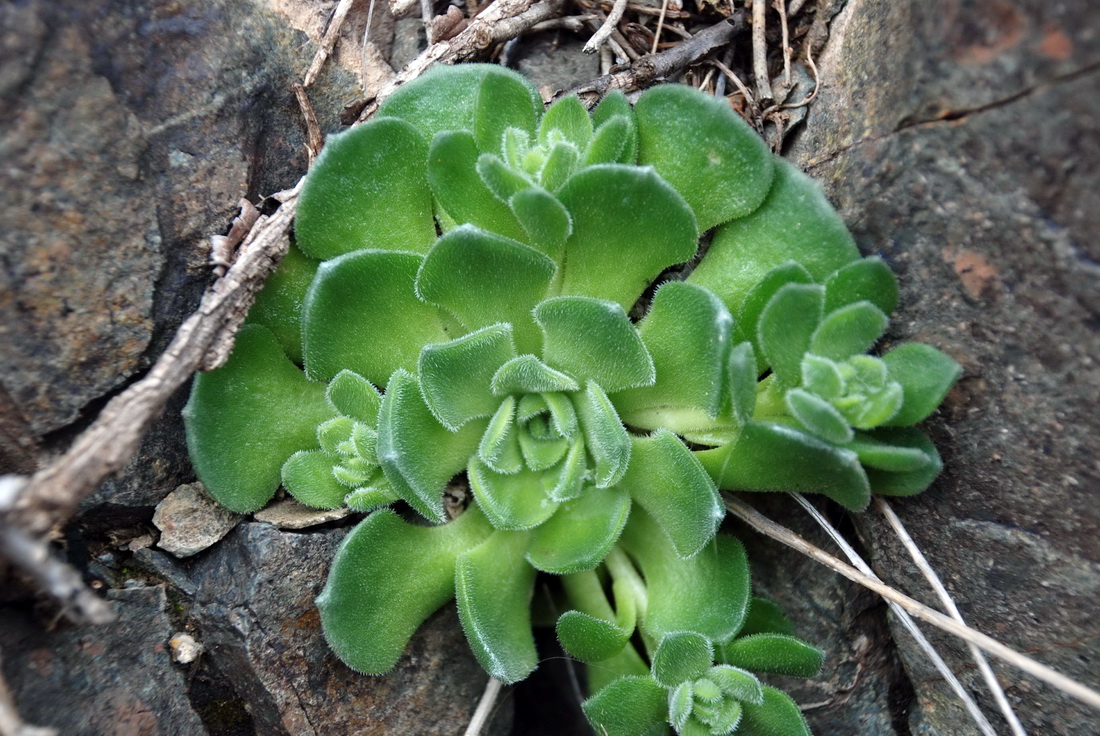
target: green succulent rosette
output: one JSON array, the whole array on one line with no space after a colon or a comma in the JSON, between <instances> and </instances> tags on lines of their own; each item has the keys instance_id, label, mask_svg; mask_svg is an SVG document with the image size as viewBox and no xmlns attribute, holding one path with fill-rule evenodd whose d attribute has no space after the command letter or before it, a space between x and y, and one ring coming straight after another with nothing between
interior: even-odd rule
<instances>
[{"instance_id":1,"label":"green succulent rosette","mask_svg":"<svg viewBox=\"0 0 1100 736\"><path fill-rule=\"evenodd\" d=\"M424 618L453 597L472 648L486 670L507 683L524 678L536 665L529 603L538 571L561 577L565 608L557 632L568 652L666 694L662 721L683 733L728 733L783 697L761 687L747 695L730 684L728 651L746 624L750 585L737 541L715 534L724 511L717 489L822 491L851 509L865 506L871 491L899 495L922 491L940 470L935 448L912 426L934 410L959 373L955 363L929 345L902 345L877 358L867 354L884 333L898 296L894 278L881 259L861 258L843 223L810 180L774 155L723 101L675 84L649 89L632 107L620 92L608 96L590 113L571 95L545 108L525 79L497 66L469 65L436 69L385 100L374 120L328 139L300 194L292 251L260 295L227 366L197 378L184 417L197 474L214 497L237 512L259 509L282 487L305 504L373 512L344 539L319 602L326 637L343 662L366 674L388 671ZM706 641L708 664L676 682L655 669L682 635ZM457 476L468 481L474 503L447 523L442 492ZM385 506L400 500L430 523L417 525ZM705 258L697 259L700 235L713 230ZM690 263L686 278L668 279L669 268ZM629 642L636 632L647 644L643 654Z\"/></svg>"}]
</instances>

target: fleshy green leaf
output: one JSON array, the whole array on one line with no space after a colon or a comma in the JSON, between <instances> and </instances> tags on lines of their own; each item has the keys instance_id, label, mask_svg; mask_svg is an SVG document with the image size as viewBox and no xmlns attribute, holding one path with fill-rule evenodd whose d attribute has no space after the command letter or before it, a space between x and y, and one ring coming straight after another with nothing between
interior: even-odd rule
<instances>
[{"instance_id":1,"label":"fleshy green leaf","mask_svg":"<svg viewBox=\"0 0 1100 736\"><path fill-rule=\"evenodd\" d=\"M825 316L811 338L810 352L834 360L843 360L849 357L867 352L884 333L889 321L887 315L869 301L859 301L839 308Z\"/></svg>"},{"instance_id":2,"label":"fleshy green leaf","mask_svg":"<svg viewBox=\"0 0 1100 736\"><path fill-rule=\"evenodd\" d=\"M301 191L295 221L297 244L304 254L312 258L328 259L363 248L425 252L435 239L435 227L425 165L428 152L426 141L412 125L398 119L376 118L344 133L329 136Z\"/></svg>"},{"instance_id":3,"label":"fleshy green leaf","mask_svg":"<svg viewBox=\"0 0 1100 736\"><path fill-rule=\"evenodd\" d=\"M843 395L845 387L845 380L835 361L812 354L806 354L803 359L802 366L802 383L805 388L823 398L829 400L839 398Z\"/></svg>"},{"instance_id":4,"label":"fleshy green leaf","mask_svg":"<svg viewBox=\"0 0 1100 736\"><path fill-rule=\"evenodd\" d=\"M259 325L245 325L238 334L235 348L227 363L217 370L196 375L189 401L183 413L188 447L198 477L213 498L230 510L246 513L259 509L269 501L279 486L281 468L288 457L299 450L316 448L316 427L335 414L324 399L325 384L312 382L288 359L272 333Z\"/></svg>"},{"instance_id":5,"label":"fleshy green leaf","mask_svg":"<svg viewBox=\"0 0 1100 736\"><path fill-rule=\"evenodd\" d=\"M816 395L802 389L796 388L788 391L785 395L785 402L792 415L808 432L825 441L835 444L845 444L852 440L853 432L845 418L828 402Z\"/></svg>"},{"instance_id":6,"label":"fleshy green leaf","mask_svg":"<svg viewBox=\"0 0 1100 736\"><path fill-rule=\"evenodd\" d=\"M826 291L825 312L829 313L843 306L864 300L869 301L887 315L891 315L896 308L898 300L898 288L896 278L886 263L880 257L867 257L848 264L829 275L825 281Z\"/></svg>"},{"instance_id":7,"label":"fleshy green leaf","mask_svg":"<svg viewBox=\"0 0 1100 736\"><path fill-rule=\"evenodd\" d=\"M772 601L755 595L750 602L748 615L740 632L741 637L761 633L775 633L793 636L795 632L794 627L780 606Z\"/></svg>"},{"instance_id":8,"label":"fleshy green leaf","mask_svg":"<svg viewBox=\"0 0 1100 736\"><path fill-rule=\"evenodd\" d=\"M816 281L823 280L834 271L859 258L859 252L842 220L825 198L817 184L790 164L776 157L776 176L766 200L760 208L747 217L727 223L717 230L706 256L687 281L712 289L737 315L747 294L770 270L792 260L804 267Z\"/></svg>"},{"instance_id":9,"label":"fleshy green leaf","mask_svg":"<svg viewBox=\"0 0 1100 736\"><path fill-rule=\"evenodd\" d=\"M618 115L609 119L597 129L585 153L584 166L606 163L619 163L622 159L622 155L634 133L630 120L624 115Z\"/></svg>"},{"instance_id":10,"label":"fleshy green leaf","mask_svg":"<svg viewBox=\"0 0 1100 736\"><path fill-rule=\"evenodd\" d=\"M546 392L541 395L551 414L552 427L562 436L571 439L576 435L579 427L575 410L571 401L564 393Z\"/></svg>"},{"instance_id":11,"label":"fleshy green leaf","mask_svg":"<svg viewBox=\"0 0 1100 736\"><path fill-rule=\"evenodd\" d=\"M317 439L321 449L330 454L348 454L351 449L347 444L351 441L355 422L351 418L342 416L328 420L317 427Z\"/></svg>"},{"instance_id":12,"label":"fleshy green leaf","mask_svg":"<svg viewBox=\"0 0 1100 736\"><path fill-rule=\"evenodd\" d=\"M509 127L533 133L542 109L541 101L527 80L498 65L489 65L478 89L474 113L474 129L479 148L486 152L497 153L501 151L504 132Z\"/></svg>"},{"instance_id":13,"label":"fleshy green leaf","mask_svg":"<svg viewBox=\"0 0 1100 736\"><path fill-rule=\"evenodd\" d=\"M652 384L655 378L653 362L637 331L621 307L613 302L583 297L556 297L544 301L535 308L534 317L544 334L543 355L548 364L583 380L596 381L608 392Z\"/></svg>"},{"instance_id":14,"label":"fleshy green leaf","mask_svg":"<svg viewBox=\"0 0 1100 736\"><path fill-rule=\"evenodd\" d=\"M528 468L538 471L547 470L555 466L567 454L571 442L562 437L546 437L536 436L530 427L524 427L519 430L518 435L519 442L524 461ZM548 428L548 420L544 416L534 422L540 422Z\"/></svg>"},{"instance_id":15,"label":"fleshy green leaf","mask_svg":"<svg viewBox=\"0 0 1100 736\"><path fill-rule=\"evenodd\" d=\"M630 676L621 678L612 682L582 704L585 715L598 733L608 736L647 736L662 733L667 729L666 718L668 713L667 692L649 677Z\"/></svg>"},{"instance_id":16,"label":"fleshy green leaf","mask_svg":"<svg viewBox=\"0 0 1100 736\"><path fill-rule=\"evenodd\" d=\"M914 424L928 417L940 404L963 370L954 360L932 346L919 343L910 343L898 347L885 354L882 359L888 368L891 378L901 384L904 398L902 408L886 423L892 426L905 426Z\"/></svg>"},{"instance_id":17,"label":"fleshy green leaf","mask_svg":"<svg viewBox=\"0 0 1100 736\"><path fill-rule=\"evenodd\" d=\"M504 474L494 471L478 458L470 460L468 475L472 490L479 505L495 528L507 530L521 530L530 529L544 523L558 508L558 502L549 498L543 484L543 473L524 469L514 474Z\"/></svg>"},{"instance_id":18,"label":"fleshy green leaf","mask_svg":"<svg viewBox=\"0 0 1100 736\"><path fill-rule=\"evenodd\" d=\"M513 195L534 185L533 180L509 167L497 156L493 154L481 154L476 165L478 173L485 185L502 201L507 203Z\"/></svg>"},{"instance_id":19,"label":"fleshy green leaf","mask_svg":"<svg viewBox=\"0 0 1100 736\"><path fill-rule=\"evenodd\" d=\"M639 164L654 166L659 174L681 192L695 212L700 230L706 230L722 222L747 215L759 207L768 193L773 177L773 156L765 143L731 108L728 102L682 85L669 84L655 87L643 93L634 107L639 129Z\"/></svg>"},{"instance_id":20,"label":"fleshy green leaf","mask_svg":"<svg viewBox=\"0 0 1100 736\"><path fill-rule=\"evenodd\" d=\"M345 497L345 504L355 512L368 513L397 501L397 497L383 481L379 486L365 486L354 490Z\"/></svg>"},{"instance_id":21,"label":"fleshy green leaf","mask_svg":"<svg viewBox=\"0 0 1100 736\"><path fill-rule=\"evenodd\" d=\"M579 165L580 153L576 146L568 142L559 142L551 148L539 176L542 187L551 192L557 192L573 174Z\"/></svg>"},{"instance_id":22,"label":"fleshy green leaf","mask_svg":"<svg viewBox=\"0 0 1100 736\"><path fill-rule=\"evenodd\" d=\"M346 536L336 554L325 587L317 601L326 640L340 659L353 669L368 674L383 674L395 664L411 636L429 615L454 595L455 563L459 554L477 545L493 530L476 509L470 509L452 522L438 527L410 526L387 508L373 513Z\"/></svg>"},{"instance_id":23,"label":"fleshy green leaf","mask_svg":"<svg viewBox=\"0 0 1100 736\"><path fill-rule=\"evenodd\" d=\"M626 310L630 309L649 284L667 267L690 259L697 249L697 233L694 216L681 195L651 169L611 164L587 167L572 177L558 192L559 198L573 217L573 232L566 244L562 294L594 297L616 301Z\"/></svg>"},{"instance_id":24,"label":"fleshy green leaf","mask_svg":"<svg viewBox=\"0 0 1100 736\"><path fill-rule=\"evenodd\" d=\"M587 469L587 458L584 440L578 436L574 441L564 459L559 463L557 467L544 474L543 485L549 498L555 501L566 501L576 497L583 491L584 483L588 476Z\"/></svg>"},{"instance_id":25,"label":"fleshy green leaf","mask_svg":"<svg viewBox=\"0 0 1100 736\"><path fill-rule=\"evenodd\" d=\"M578 611L573 610L563 613L556 625L557 636L564 650L571 656L585 662L596 662L607 659L623 650L629 640L631 632L623 631L613 622Z\"/></svg>"},{"instance_id":26,"label":"fleshy green leaf","mask_svg":"<svg viewBox=\"0 0 1100 736\"><path fill-rule=\"evenodd\" d=\"M629 492L634 499L657 523L668 537L677 555L686 558L695 555L712 539L724 514L724 507L712 480L707 474L702 465L676 436L666 430L659 430L650 437L632 437L631 460L619 486Z\"/></svg>"},{"instance_id":27,"label":"fleshy green leaf","mask_svg":"<svg viewBox=\"0 0 1100 736\"><path fill-rule=\"evenodd\" d=\"M740 313L736 318L734 339L740 341L747 340L751 342L758 359L758 373L763 371L766 366L760 347L758 326L761 314L778 290L789 283L812 284L813 280L808 271L796 262L789 262L771 270L750 290L741 307Z\"/></svg>"},{"instance_id":28,"label":"fleshy green leaf","mask_svg":"<svg viewBox=\"0 0 1100 736\"><path fill-rule=\"evenodd\" d=\"M333 473L333 458L321 451L300 451L290 456L282 468L282 483L289 493L302 504L316 508L330 509L343 507L345 497L351 489L339 482Z\"/></svg>"},{"instance_id":29,"label":"fleshy green leaf","mask_svg":"<svg viewBox=\"0 0 1100 736\"><path fill-rule=\"evenodd\" d=\"M501 366L516 355L512 339L512 327L506 323L487 327L453 341L425 346L419 357L419 376L426 403L440 422L453 431L472 419L491 416L500 405L500 398L489 389L493 376Z\"/></svg>"},{"instance_id":30,"label":"fleshy green leaf","mask_svg":"<svg viewBox=\"0 0 1100 736\"><path fill-rule=\"evenodd\" d=\"M780 383L785 387L796 386L801 382L801 366L803 358L811 345L811 338L821 319L824 291L822 286L790 283L780 288L768 303L761 314L758 326L758 340L765 359Z\"/></svg>"},{"instance_id":31,"label":"fleshy green leaf","mask_svg":"<svg viewBox=\"0 0 1100 736\"><path fill-rule=\"evenodd\" d=\"M512 77L518 85L525 86L536 110L541 109L541 102L537 92L523 76L498 65L484 64L462 64L458 65L437 65L419 78L402 86L386 99L380 107L378 114L405 119L420 129L426 140L431 140L438 132L446 130L475 131L476 113L483 89L482 84L488 75ZM499 83L486 86L487 94L493 96L504 86ZM503 119L513 126L515 117L510 115ZM490 102L485 105L492 115L494 105Z\"/></svg>"},{"instance_id":32,"label":"fleshy green leaf","mask_svg":"<svg viewBox=\"0 0 1100 736\"><path fill-rule=\"evenodd\" d=\"M548 392L570 392L579 390L579 386L574 379L548 366L533 355L521 355L503 364L491 379L491 389L495 395L539 393Z\"/></svg>"},{"instance_id":33,"label":"fleshy green leaf","mask_svg":"<svg viewBox=\"0 0 1100 736\"><path fill-rule=\"evenodd\" d=\"M538 133L538 141L544 146L552 143L550 132L556 130L568 141L582 151L586 148L593 132L592 121L587 111L576 95L566 95L555 102L547 110L542 119Z\"/></svg>"},{"instance_id":34,"label":"fleshy green leaf","mask_svg":"<svg viewBox=\"0 0 1100 736\"><path fill-rule=\"evenodd\" d=\"M572 220L567 210L556 197L541 187L531 187L515 193L509 201L509 206L529 238L528 242L554 260L559 260L565 243L572 231Z\"/></svg>"},{"instance_id":35,"label":"fleshy green leaf","mask_svg":"<svg viewBox=\"0 0 1100 736\"><path fill-rule=\"evenodd\" d=\"M895 452L903 450L919 451L926 456L926 463L918 469L908 472L894 472L869 466L866 470L873 493L891 496L907 496L919 493L926 489L942 470L942 461L933 443L924 433L912 428L880 428L868 433L859 435L859 440L863 443L874 441L882 442L893 447ZM880 461L884 459L881 450L876 459Z\"/></svg>"},{"instance_id":36,"label":"fleshy green leaf","mask_svg":"<svg viewBox=\"0 0 1100 736\"><path fill-rule=\"evenodd\" d=\"M590 382L584 391L574 395L574 403L585 444L594 464L592 482L599 488L606 488L618 483L627 469L630 457L631 445L630 439L607 396L598 384Z\"/></svg>"},{"instance_id":37,"label":"fleshy green leaf","mask_svg":"<svg viewBox=\"0 0 1100 736\"><path fill-rule=\"evenodd\" d=\"M724 694L737 700L758 704L762 704L764 700L763 690L760 681L752 674L742 669L727 665L718 665L709 669L705 676L717 685Z\"/></svg>"},{"instance_id":38,"label":"fleshy green leaf","mask_svg":"<svg viewBox=\"0 0 1100 736\"><path fill-rule=\"evenodd\" d=\"M479 443L478 456L491 470L505 474L514 474L523 469L523 459L519 443L515 417L515 399L509 395L500 405L490 420L489 424Z\"/></svg>"},{"instance_id":39,"label":"fleshy green leaf","mask_svg":"<svg viewBox=\"0 0 1100 736\"><path fill-rule=\"evenodd\" d=\"M533 532L527 558L534 567L545 572L561 575L592 569L600 563L618 539L627 520L631 505L629 495L616 488L602 489L589 486L585 488L577 498L564 502L550 518Z\"/></svg>"},{"instance_id":40,"label":"fleshy green leaf","mask_svg":"<svg viewBox=\"0 0 1100 736\"><path fill-rule=\"evenodd\" d=\"M748 564L744 549L739 541L729 536L717 535L709 547L687 560L679 557L651 518L640 509L635 508L619 543L637 562L647 583L648 601L642 627L652 637L659 639L667 634L680 631L694 631L714 641L724 641L732 637L741 627L748 606L750 586Z\"/></svg>"},{"instance_id":41,"label":"fleshy green leaf","mask_svg":"<svg viewBox=\"0 0 1100 736\"><path fill-rule=\"evenodd\" d=\"M531 321L530 312L545 295L556 269L554 263L546 256L530 247L509 239L468 226L461 226L441 237L425 259L416 280L416 289L421 298L447 310L471 330L503 322L512 324L517 346L522 350L538 349L538 334Z\"/></svg>"},{"instance_id":42,"label":"fleshy green leaf","mask_svg":"<svg viewBox=\"0 0 1100 736\"><path fill-rule=\"evenodd\" d=\"M249 311L248 322L265 326L274 334L291 360L301 365L302 359L301 332L301 315L306 294L320 263L303 255L299 249L292 244L282 262L268 278Z\"/></svg>"},{"instance_id":43,"label":"fleshy green leaf","mask_svg":"<svg viewBox=\"0 0 1100 736\"><path fill-rule=\"evenodd\" d=\"M381 395L377 388L366 379L352 371L346 369L339 372L329 383L326 390L326 397L330 405L341 414L372 427L376 425L381 399Z\"/></svg>"},{"instance_id":44,"label":"fleshy green leaf","mask_svg":"<svg viewBox=\"0 0 1100 736\"><path fill-rule=\"evenodd\" d=\"M726 446L697 452L697 456L720 488L732 490L765 491L795 491L823 493L847 508L861 511L870 501L870 489L867 477L855 453L832 445L792 428L775 424L754 421L745 425L736 441Z\"/></svg>"},{"instance_id":45,"label":"fleshy green leaf","mask_svg":"<svg viewBox=\"0 0 1100 736\"><path fill-rule=\"evenodd\" d=\"M634 164L637 159L637 125L633 109L622 90L614 90L603 98L592 112L591 116L597 130L617 116L621 116L627 119L629 127L626 143L617 161L626 164Z\"/></svg>"},{"instance_id":46,"label":"fleshy green leaf","mask_svg":"<svg viewBox=\"0 0 1100 736\"><path fill-rule=\"evenodd\" d=\"M689 681L681 683L669 693L669 722L678 733L687 725L692 713L694 702L693 682Z\"/></svg>"},{"instance_id":47,"label":"fleshy green leaf","mask_svg":"<svg viewBox=\"0 0 1100 736\"><path fill-rule=\"evenodd\" d=\"M559 618L556 627L559 640L568 653L587 662L606 660L622 653L636 662L630 667L638 674L648 673L648 668L627 644L636 627L637 606L627 581L615 580L612 586L617 610L612 610L599 575L592 570L561 576L562 585L569 601L577 610L568 611Z\"/></svg>"},{"instance_id":48,"label":"fleshy green leaf","mask_svg":"<svg viewBox=\"0 0 1100 736\"><path fill-rule=\"evenodd\" d=\"M676 632L668 634L662 638L653 657L652 674L655 681L663 687L673 688L686 681L702 677L711 666L714 656L714 652L711 642L705 637L699 634L690 632Z\"/></svg>"},{"instance_id":49,"label":"fleshy green leaf","mask_svg":"<svg viewBox=\"0 0 1100 736\"><path fill-rule=\"evenodd\" d=\"M306 372L312 379L329 381L343 369L353 370L377 386L385 385L396 368L415 370L419 353L425 344L448 341L435 308L417 299L412 283L423 257L412 254L389 251L366 250L348 254L322 264L307 296L304 314L303 345Z\"/></svg>"},{"instance_id":50,"label":"fleshy green leaf","mask_svg":"<svg viewBox=\"0 0 1100 736\"><path fill-rule=\"evenodd\" d=\"M731 349L727 362L728 388L731 414L741 426L750 420L756 407L758 366L752 343L742 342Z\"/></svg>"},{"instance_id":51,"label":"fleshy green leaf","mask_svg":"<svg viewBox=\"0 0 1100 736\"><path fill-rule=\"evenodd\" d=\"M523 679L537 666L537 660L530 618L530 599L536 571L522 557L529 538L525 532L498 531L479 546L460 555L455 566L455 592L461 622L472 650L482 667L492 676L507 684Z\"/></svg>"},{"instance_id":52,"label":"fleshy green leaf","mask_svg":"<svg viewBox=\"0 0 1100 736\"><path fill-rule=\"evenodd\" d=\"M656 381L652 386L628 390L614 395L614 403L628 423L642 427L662 426L675 430L680 428L662 420L674 419L686 409L693 409L702 414L690 429L694 429L720 413L729 341L733 320L725 306L707 290L680 282L668 282L658 289L649 312L637 329L654 362ZM669 409L682 410L666 418ZM755 376L751 384L755 390Z\"/></svg>"},{"instance_id":53,"label":"fleshy green leaf","mask_svg":"<svg viewBox=\"0 0 1100 736\"><path fill-rule=\"evenodd\" d=\"M446 483L466 466L469 459L474 453L485 425L481 422L471 422L457 432L451 432L438 422L425 403L418 383L414 376L402 370L394 373L387 387L380 410L378 432L378 458L387 479L394 491L427 519L438 522L443 522L442 491Z\"/></svg>"},{"instance_id":54,"label":"fleshy green leaf","mask_svg":"<svg viewBox=\"0 0 1100 736\"><path fill-rule=\"evenodd\" d=\"M788 696L780 691L768 686L763 686L764 702L760 705L744 702L742 718L736 733L740 736L812 736L808 726L797 704Z\"/></svg>"},{"instance_id":55,"label":"fleshy green leaf","mask_svg":"<svg viewBox=\"0 0 1100 736\"><path fill-rule=\"evenodd\" d=\"M879 440L876 436L858 432L850 443L845 446L857 453L862 464L868 469L872 468L893 473L911 473L927 469L933 462L920 446L898 445L892 444L886 439L892 436L912 442L917 431L901 433L889 430L884 430L876 433L884 438Z\"/></svg>"},{"instance_id":56,"label":"fleshy green leaf","mask_svg":"<svg viewBox=\"0 0 1100 736\"><path fill-rule=\"evenodd\" d=\"M427 161L427 176L436 199L446 214L456 225L469 224L505 237L518 239L523 237L523 230L507 205L490 190L477 171L477 163L480 153L472 133L461 130L450 130L439 133L432 142Z\"/></svg>"},{"instance_id":57,"label":"fleshy green leaf","mask_svg":"<svg viewBox=\"0 0 1100 736\"><path fill-rule=\"evenodd\" d=\"M763 633L736 639L721 647L722 660L728 664L752 671L801 677L813 677L820 671L824 657L823 651L795 637L779 634Z\"/></svg>"}]
</instances>

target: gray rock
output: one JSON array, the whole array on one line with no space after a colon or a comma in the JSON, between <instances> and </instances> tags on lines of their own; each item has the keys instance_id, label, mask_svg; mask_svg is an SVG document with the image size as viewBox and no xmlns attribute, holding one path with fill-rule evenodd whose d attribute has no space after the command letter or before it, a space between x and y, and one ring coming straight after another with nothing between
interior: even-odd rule
<instances>
[{"instance_id":1,"label":"gray rock","mask_svg":"<svg viewBox=\"0 0 1100 736\"><path fill-rule=\"evenodd\" d=\"M1100 61L1100 7L1085 0L1062 3L901 3L850 1L818 66L826 83L792 155L823 183L865 252L881 254L899 273L903 301L888 341L920 340L939 346L963 364L966 373L928 428L944 454L946 469L941 479L923 496L894 503L910 532L937 568L971 625L1093 687L1100 686L1095 662L1100 655L1094 617L1100 582L1098 430L1100 277L1100 218L1100 101L1095 92ZM1092 710L1007 666L993 665L1030 733L1075 734L1100 732L1100 717ZM968 734L977 732L923 656L899 636L901 654L916 691L910 722L913 733ZM887 529L869 512L856 521L887 581L928 601L930 594ZM996 723L997 713L959 642L933 636Z\"/></svg>"},{"instance_id":2,"label":"gray rock","mask_svg":"<svg viewBox=\"0 0 1100 736\"><path fill-rule=\"evenodd\" d=\"M63 734L77 736L199 736L208 733L187 698L187 685L183 672L174 666L167 647L172 628L165 612L167 600L163 586L110 592L118 619L109 625L63 628L48 632L32 617L9 610L0 619L0 648L4 649L3 672L25 721L39 725L57 727Z\"/></svg>"},{"instance_id":3,"label":"gray rock","mask_svg":"<svg viewBox=\"0 0 1100 736\"><path fill-rule=\"evenodd\" d=\"M198 590L192 612L208 655L248 706L260 734L310 736L321 734L421 734L462 733L488 680L467 646L452 605L427 620L393 671L383 677L367 677L351 671L334 656L325 644L314 599L320 590L336 548L346 529L307 534L287 533L263 523L244 523L198 562L193 571ZM510 718L506 708L495 720L496 729L506 728Z\"/></svg>"},{"instance_id":4,"label":"gray rock","mask_svg":"<svg viewBox=\"0 0 1100 736\"><path fill-rule=\"evenodd\" d=\"M152 521L161 533L157 546L180 558L191 556L208 548L224 537L244 518L242 514L235 513L224 508L205 493L200 483L192 483L179 486L157 505Z\"/></svg>"}]
</instances>

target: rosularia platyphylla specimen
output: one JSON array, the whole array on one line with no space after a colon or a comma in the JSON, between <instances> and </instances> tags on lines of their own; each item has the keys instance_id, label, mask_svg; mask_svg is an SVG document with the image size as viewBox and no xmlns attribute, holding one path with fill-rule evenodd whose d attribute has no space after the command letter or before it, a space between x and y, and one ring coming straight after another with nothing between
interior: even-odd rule
<instances>
[{"instance_id":1,"label":"rosularia platyphylla specimen","mask_svg":"<svg viewBox=\"0 0 1100 736\"><path fill-rule=\"evenodd\" d=\"M861 257L843 224L812 182L773 154L722 101L674 84L647 90L632 108L621 94L610 94L589 114L576 97L564 97L546 110L529 82L497 66L471 65L437 70L397 91L365 125L329 138L301 193L293 249L262 294L227 366L197 379L185 416L195 469L214 498L238 512L259 509L282 487L307 506L374 511L344 539L319 602L326 637L339 657L358 671L381 674L393 666L422 620L453 596L471 647L487 671L508 683L524 678L536 665L529 604L537 572L560 576L564 607L556 628L564 649L593 667L587 715L611 734L642 734L671 727L682 734L808 734L790 699L760 684L751 671L813 674L821 653L783 632L747 625L766 602L751 606L747 565L739 542L716 533L723 512L718 489L822 491L853 510L866 506L871 492L908 495L924 489L941 467L933 446L913 425L934 410L957 376L957 365L933 347L904 344L877 358L866 354L885 332L898 288L882 260ZM465 473L474 503L447 524L442 490ZM434 525L414 524L384 506L400 499ZM714 229L708 252L696 263L699 236Z\"/></svg>"}]
</instances>

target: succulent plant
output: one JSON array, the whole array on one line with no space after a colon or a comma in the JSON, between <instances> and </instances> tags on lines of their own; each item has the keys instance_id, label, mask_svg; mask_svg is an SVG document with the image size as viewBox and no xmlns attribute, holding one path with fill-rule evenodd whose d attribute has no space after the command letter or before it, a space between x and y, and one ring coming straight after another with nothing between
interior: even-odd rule
<instances>
[{"instance_id":1,"label":"succulent plant","mask_svg":"<svg viewBox=\"0 0 1100 736\"><path fill-rule=\"evenodd\" d=\"M292 251L261 294L226 366L197 378L184 418L198 476L218 501L242 513L262 508L281 486L305 505L372 512L343 540L318 603L327 640L341 660L362 673L382 673L392 667L423 620L453 596L472 650L488 672L506 682L522 679L537 666L529 607L536 573L558 575L564 609L556 627L564 649L593 667L587 715L616 734L671 726L680 733L807 733L796 707L746 671L817 670L821 654L783 632L752 626L750 588L744 551L734 538L716 534L724 509L717 489L816 491L858 510L873 492L899 495L922 491L941 468L935 449L912 425L933 412L958 374L954 361L927 345L902 345L877 358L866 354L883 335L898 295L894 278L880 258L862 258L842 222L810 179L773 155L723 101L675 84L650 89L633 106L615 92L589 113L576 97L565 96L546 109L530 83L499 66L471 65L435 70L386 99L374 120L329 139L301 192ZM465 477L475 502L449 522L445 486ZM711 231L710 247L699 257L700 236Z\"/></svg>"}]
</instances>

